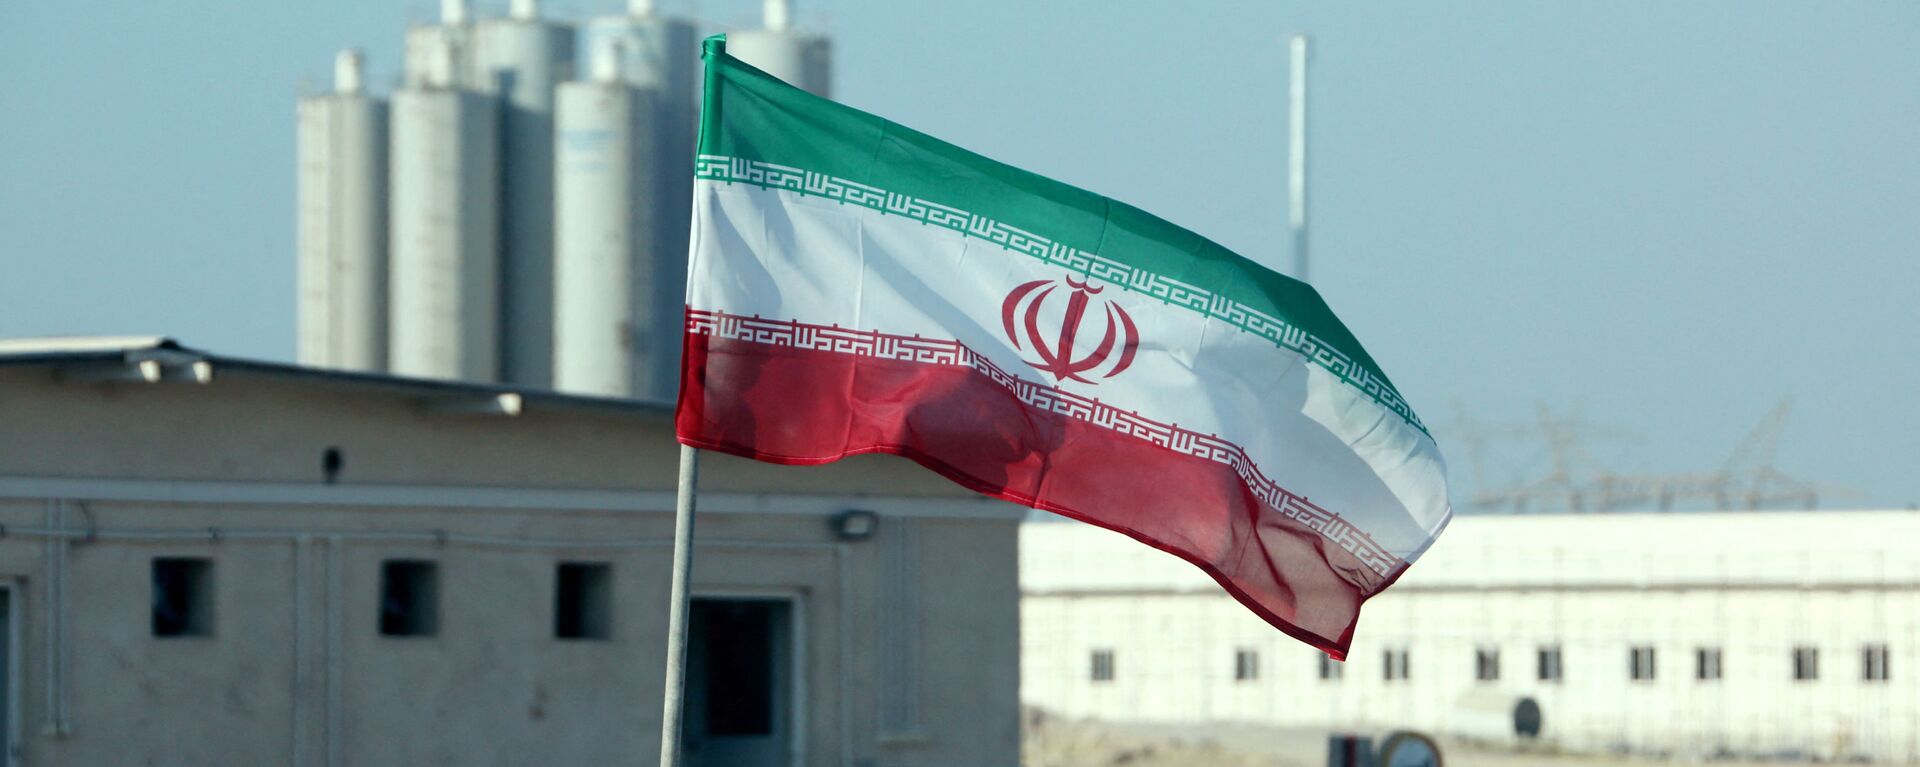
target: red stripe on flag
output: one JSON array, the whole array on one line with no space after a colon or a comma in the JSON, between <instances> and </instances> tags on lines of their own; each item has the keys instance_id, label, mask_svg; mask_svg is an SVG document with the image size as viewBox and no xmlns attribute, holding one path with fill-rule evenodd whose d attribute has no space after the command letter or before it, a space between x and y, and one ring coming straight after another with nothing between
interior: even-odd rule
<instances>
[{"instance_id":1,"label":"red stripe on flag","mask_svg":"<svg viewBox=\"0 0 1920 767\"><path fill-rule=\"evenodd\" d=\"M1009 389L970 367L904 360L688 332L676 428L681 443L779 464L812 465L870 452L907 457L977 492L1064 515L1122 533L1188 561L1209 574L1244 605L1281 630L1338 658L1344 658L1362 602L1391 582L1334 541L1338 532L1315 530L1261 500L1231 466L1178 451L1077 418L1026 404Z\"/></svg>"}]
</instances>

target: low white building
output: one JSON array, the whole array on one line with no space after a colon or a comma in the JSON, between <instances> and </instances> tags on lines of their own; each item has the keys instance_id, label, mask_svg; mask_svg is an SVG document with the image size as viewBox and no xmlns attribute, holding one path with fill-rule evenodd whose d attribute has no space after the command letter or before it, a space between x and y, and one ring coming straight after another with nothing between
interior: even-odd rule
<instances>
[{"instance_id":1,"label":"low white building","mask_svg":"<svg viewBox=\"0 0 1920 767\"><path fill-rule=\"evenodd\" d=\"M1432 549L1392 588L1365 606L1350 661L1338 664L1264 624L1188 565L1118 535L1083 525L1031 522L1022 529L1022 702L1066 716L1118 721L1254 723L1339 730L1412 728L1506 743L1536 735L1565 749L1692 756L1735 755L1920 762L1920 512L1897 511L1480 516L1458 518Z\"/></svg>"},{"instance_id":2,"label":"low white building","mask_svg":"<svg viewBox=\"0 0 1920 767\"><path fill-rule=\"evenodd\" d=\"M94 341L0 342L0 752L4 765L604 765L657 763L676 452L666 406L311 369L205 355L155 338ZM979 498L905 461L864 457L821 468L776 467L709 453L703 466L695 575L688 736L693 766L969 767L1018 762L1016 508Z\"/></svg>"}]
</instances>

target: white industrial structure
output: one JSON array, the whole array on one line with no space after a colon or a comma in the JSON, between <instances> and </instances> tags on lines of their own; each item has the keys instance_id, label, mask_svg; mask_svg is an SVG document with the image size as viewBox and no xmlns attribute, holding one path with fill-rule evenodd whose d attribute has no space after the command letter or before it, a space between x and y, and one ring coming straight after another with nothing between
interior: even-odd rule
<instances>
[{"instance_id":1,"label":"white industrial structure","mask_svg":"<svg viewBox=\"0 0 1920 767\"><path fill-rule=\"evenodd\" d=\"M825 37L795 29L792 23L791 7L788 0L765 0L763 16L764 28L728 32L727 47L728 53L786 82L823 97L830 97L831 57L831 44Z\"/></svg>"},{"instance_id":2,"label":"white industrial structure","mask_svg":"<svg viewBox=\"0 0 1920 767\"><path fill-rule=\"evenodd\" d=\"M551 387L554 322L554 123L555 87L573 77L575 31L573 26L539 18L536 0L513 0L508 18L488 18L477 23L475 55L482 90L500 99L501 181L500 193L501 229L501 380L515 385Z\"/></svg>"},{"instance_id":3,"label":"white industrial structure","mask_svg":"<svg viewBox=\"0 0 1920 767\"><path fill-rule=\"evenodd\" d=\"M1023 703L1063 715L1122 722L1243 723L1336 730L1413 728L1509 745L1532 739L1565 750L1656 755L1915 762L1920 757L1920 513L1908 511L1467 516L1455 523L1399 583L1366 605L1349 662L1336 663L1265 625L1186 564L1110 532L1082 525L1029 522L1021 534Z\"/></svg>"},{"instance_id":4,"label":"white industrial structure","mask_svg":"<svg viewBox=\"0 0 1920 767\"><path fill-rule=\"evenodd\" d=\"M684 290L685 219L665 219L654 202L662 197L667 174L656 172L664 156L662 143L640 139L657 121L661 93L632 86L620 76L619 64L626 42L603 38L593 52L593 80L563 84L559 99L556 271L557 312L554 339L554 376L556 388L605 396L623 396L662 401L672 399L675 345L679 328L682 304L669 294ZM679 231L683 246L675 252L657 246L659 232Z\"/></svg>"},{"instance_id":5,"label":"white industrial structure","mask_svg":"<svg viewBox=\"0 0 1920 767\"><path fill-rule=\"evenodd\" d=\"M387 369L388 241L388 106L365 91L364 58L358 50L340 52L336 62L335 92L301 98L298 108L299 242L298 349L300 363L314 366L376 372Z\"/></svg>"},{"instance_id":6,"label":"white industrial structure","mask_svg":"<svg viewBox=\"0 0 1920 767\"><path fill-rule=\"evenodd\" d=\"M662 404L356 373L221 357L150 338L0 341L0 765L653 765L660 730L676 456L670 409ZM688 767L972 767L1017 764L1019 739L1016 544L1021 509L979 497L904 460L871 456L815 468L782 467L714 454L704 461L689 651Z\"/></svg>"},{"instance_id":7,"label":"white industrial structure","mask_svg":"<svg viewBox=\"0 0 1920 767\"><path fill-rule=\"evenodd\" d=\"M363 88L358 56L335 93L301 101L300 358L304 364L665 401L676 389L699 97L698 32L693 21L661 14L650 0L632 0L624 14L591 19L581 27L542 18L536 0L511 0L506 17L483 17L464 0L443 0L438 22L411 26L405 35L404 84L393 94L391 115ZM825 37L795 30L788 2L769 0L762 29L731 32L730 52L814 93L829 93L829 47ZM600 66L575 79L576 46Z\"/></svg>"},{"instance_id":8,"label":"white industrial structure","mask_svg":"<svg viewBox=\"0 0 1920 767\"><path fill-rule=\"evenodd\" d=\"M692 166L697 116L698 59L696 33L691 23L655 14L650 2L634 2L627 15L597 18L585 26L591 78L561 86L557 135L556 327L554 337L554 383L561 390L664 401L674 398L681 338L691 202Z\"/></svg>"},{"instance_id":9,"label":"white industrial structure","mask_svg":"<svg viewBox=\"0 0 1920 767\"><path fill-rule=\"evenodd\" d=\"M458 35L426 37L425 71L408 74L408 82L394 93L392 110L389 370L400 375L485 382L498 381L500 352L500 178L499 105L494 97L459 86L459 62L467 56Z\"/></svg>"}]
</instances>

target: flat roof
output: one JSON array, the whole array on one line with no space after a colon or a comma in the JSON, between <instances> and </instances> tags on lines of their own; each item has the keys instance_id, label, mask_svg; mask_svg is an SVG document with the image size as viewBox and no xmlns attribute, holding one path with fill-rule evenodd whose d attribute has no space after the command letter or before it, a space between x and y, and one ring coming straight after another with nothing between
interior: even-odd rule
<instances>
[{"instance_id":1,"label":"flat roof","mask_svg":"<svg viewBox=\"0 0 1920 767\"><path fill-rule=\"evenodd\" d=\"M107 380L139 381L188 380L206 382L221 374L238 374L293 380L342 387L432 396L453 396L497 403L517 415L523 408L588 409L667 418L673 413L673 404L638 399L564 393L547 389L324 368L216 354L187 346L165 336L91 336L0 339L0 367L72 368L86 370Z\"/></svg>"},{"instance_id":2,"label":"flat roof","mask_svg":"<svg viewBox=\"0 0 1920 767\"><path fill-rule=\"evenodd\" d=\"M1766 585L1778 587L1869 587L1894 583L1920 587L1920 512L1893 510L1815 510L1807 511L1710 511L1456 516L1438 540L1387 595L1428 589L1703 588ZM1023 593L1223 593L1199 570L1174 557L1092 525L1028 521L1020 531Z\"/></svg>"}]
</instances>

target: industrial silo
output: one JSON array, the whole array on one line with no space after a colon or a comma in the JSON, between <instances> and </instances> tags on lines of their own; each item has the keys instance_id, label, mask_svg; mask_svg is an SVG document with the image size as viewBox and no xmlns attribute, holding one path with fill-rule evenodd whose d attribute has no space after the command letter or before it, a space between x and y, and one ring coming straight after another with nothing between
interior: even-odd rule
<instances>
[{"instance_id":1,"label":"industrial silo","mask_svg":"<svg viewBox=\"0 0 1920 767\"><path fill-rule=\"evenodd\" d=\"M635 0L626 15L597 18L588 23L585 38L595 72L591 81L563 85L559 111L558 157L557 318L555 341L556 388L577 392L670 401L675 393L682 330L699 82L697 35L691 21L656 14L651 2ZM595 268L620 278L595 279Z\"/></svg>"},{"instance_id":2,"label":"industrial silo","mask_svg":"<svg viewBox=\"0 0 1920 767\"><path fill-rule=\"evenodd\" d=\"M474 28L467 0L441 0L441 21L436 24L413 24L406 30L404 52L404 82L415 85L429 81L441 82L464 88L476 88L481 84L474 58Z\"/></svg>"},{"instance_id":3,"label":"industrial silo","mask_svg":"<svg viewBox=\"0 0 1920 767\"><path fill-rule=\"evenodd\" d=\"M697 129L697 109L701 75L697 32L691 20L658 14L652 0L630 0L627 14L594 18L586 24L584 46L589 51L618 51L617 63L620 77L635 87L652 89L660 94L661 130L671 132L677 124L685 126L689 172L690 179L692 142ZM619 43L617 48L606 47L612 43Z\"/></svg>"},{"instance_id":4,"label":"industrial silo","mask_svg":"<svg viewBox=\"0 0 1920 767\"><path fill-rule=\"evenodd\" d=\"M500 106L501 173L501 302L501 376L506 383L543 387L552 385L554 202L554 104L556 84L573 78L575 33L571 26L539 18L536 0L512 0L508 17L481 20L475 28L474 64L480 79L479 90L496 95Z\"/></svg>"},{"instance_id":5,"label":"industrial silo","mask_svg":"<svg viewBox=\"0 0 1920 767\"><path fill-rule=\"evenodd\" d=\"M359 50L342 51L336 59L334 93L301 98L298 105L298 301L298 360L310 366L377 372L387 368L388 172L388 109L386 103L365 93L364 61Z\"/></svg>"},{"instance_id":6,"label":"industrial silo","mask_svg":"<svg viewBox=\"0 0 1920 767\"><path fill-rule=\"evenodd\" d=\"M657 90L632 86L620 76L623 40L599 37L591 46L592 79L561 85L558 98L556 213L556 343L554 353L556 389L578 393L665 401L673 397L684 289L685 252L661 249L656 234L664 228L685 228L684 221L659 221L660 207L649 202L660 197L667 178L660 170L664 145L656 137L664 110Z\"/></svg>"},{"instance_id":7,"label":"industrial silo","mask_svg":"<svg viewBox=\"0 0 1920 767\"><path fill-rule=\"evenodd\" d=\"M792 29L791 5L785 0L766 0L763 7L764 29L728 32L726 52L788 83L823 97L830 97L830 43L825 37Z\"/></svg>"},{"instance_id":8,"label":"industrial silo","mask_svg":"<svg viewBox=\"0 0 1920 767\"><path fill-rule=\"evenodd\" d=\"M499 324L499 116L494 98L457 86L458 45L444 38L431 46L422 78L394 92L392 110L391 178L390 367L395 374L488 382L498 380Z\"/></svg>"}]
</instances>

